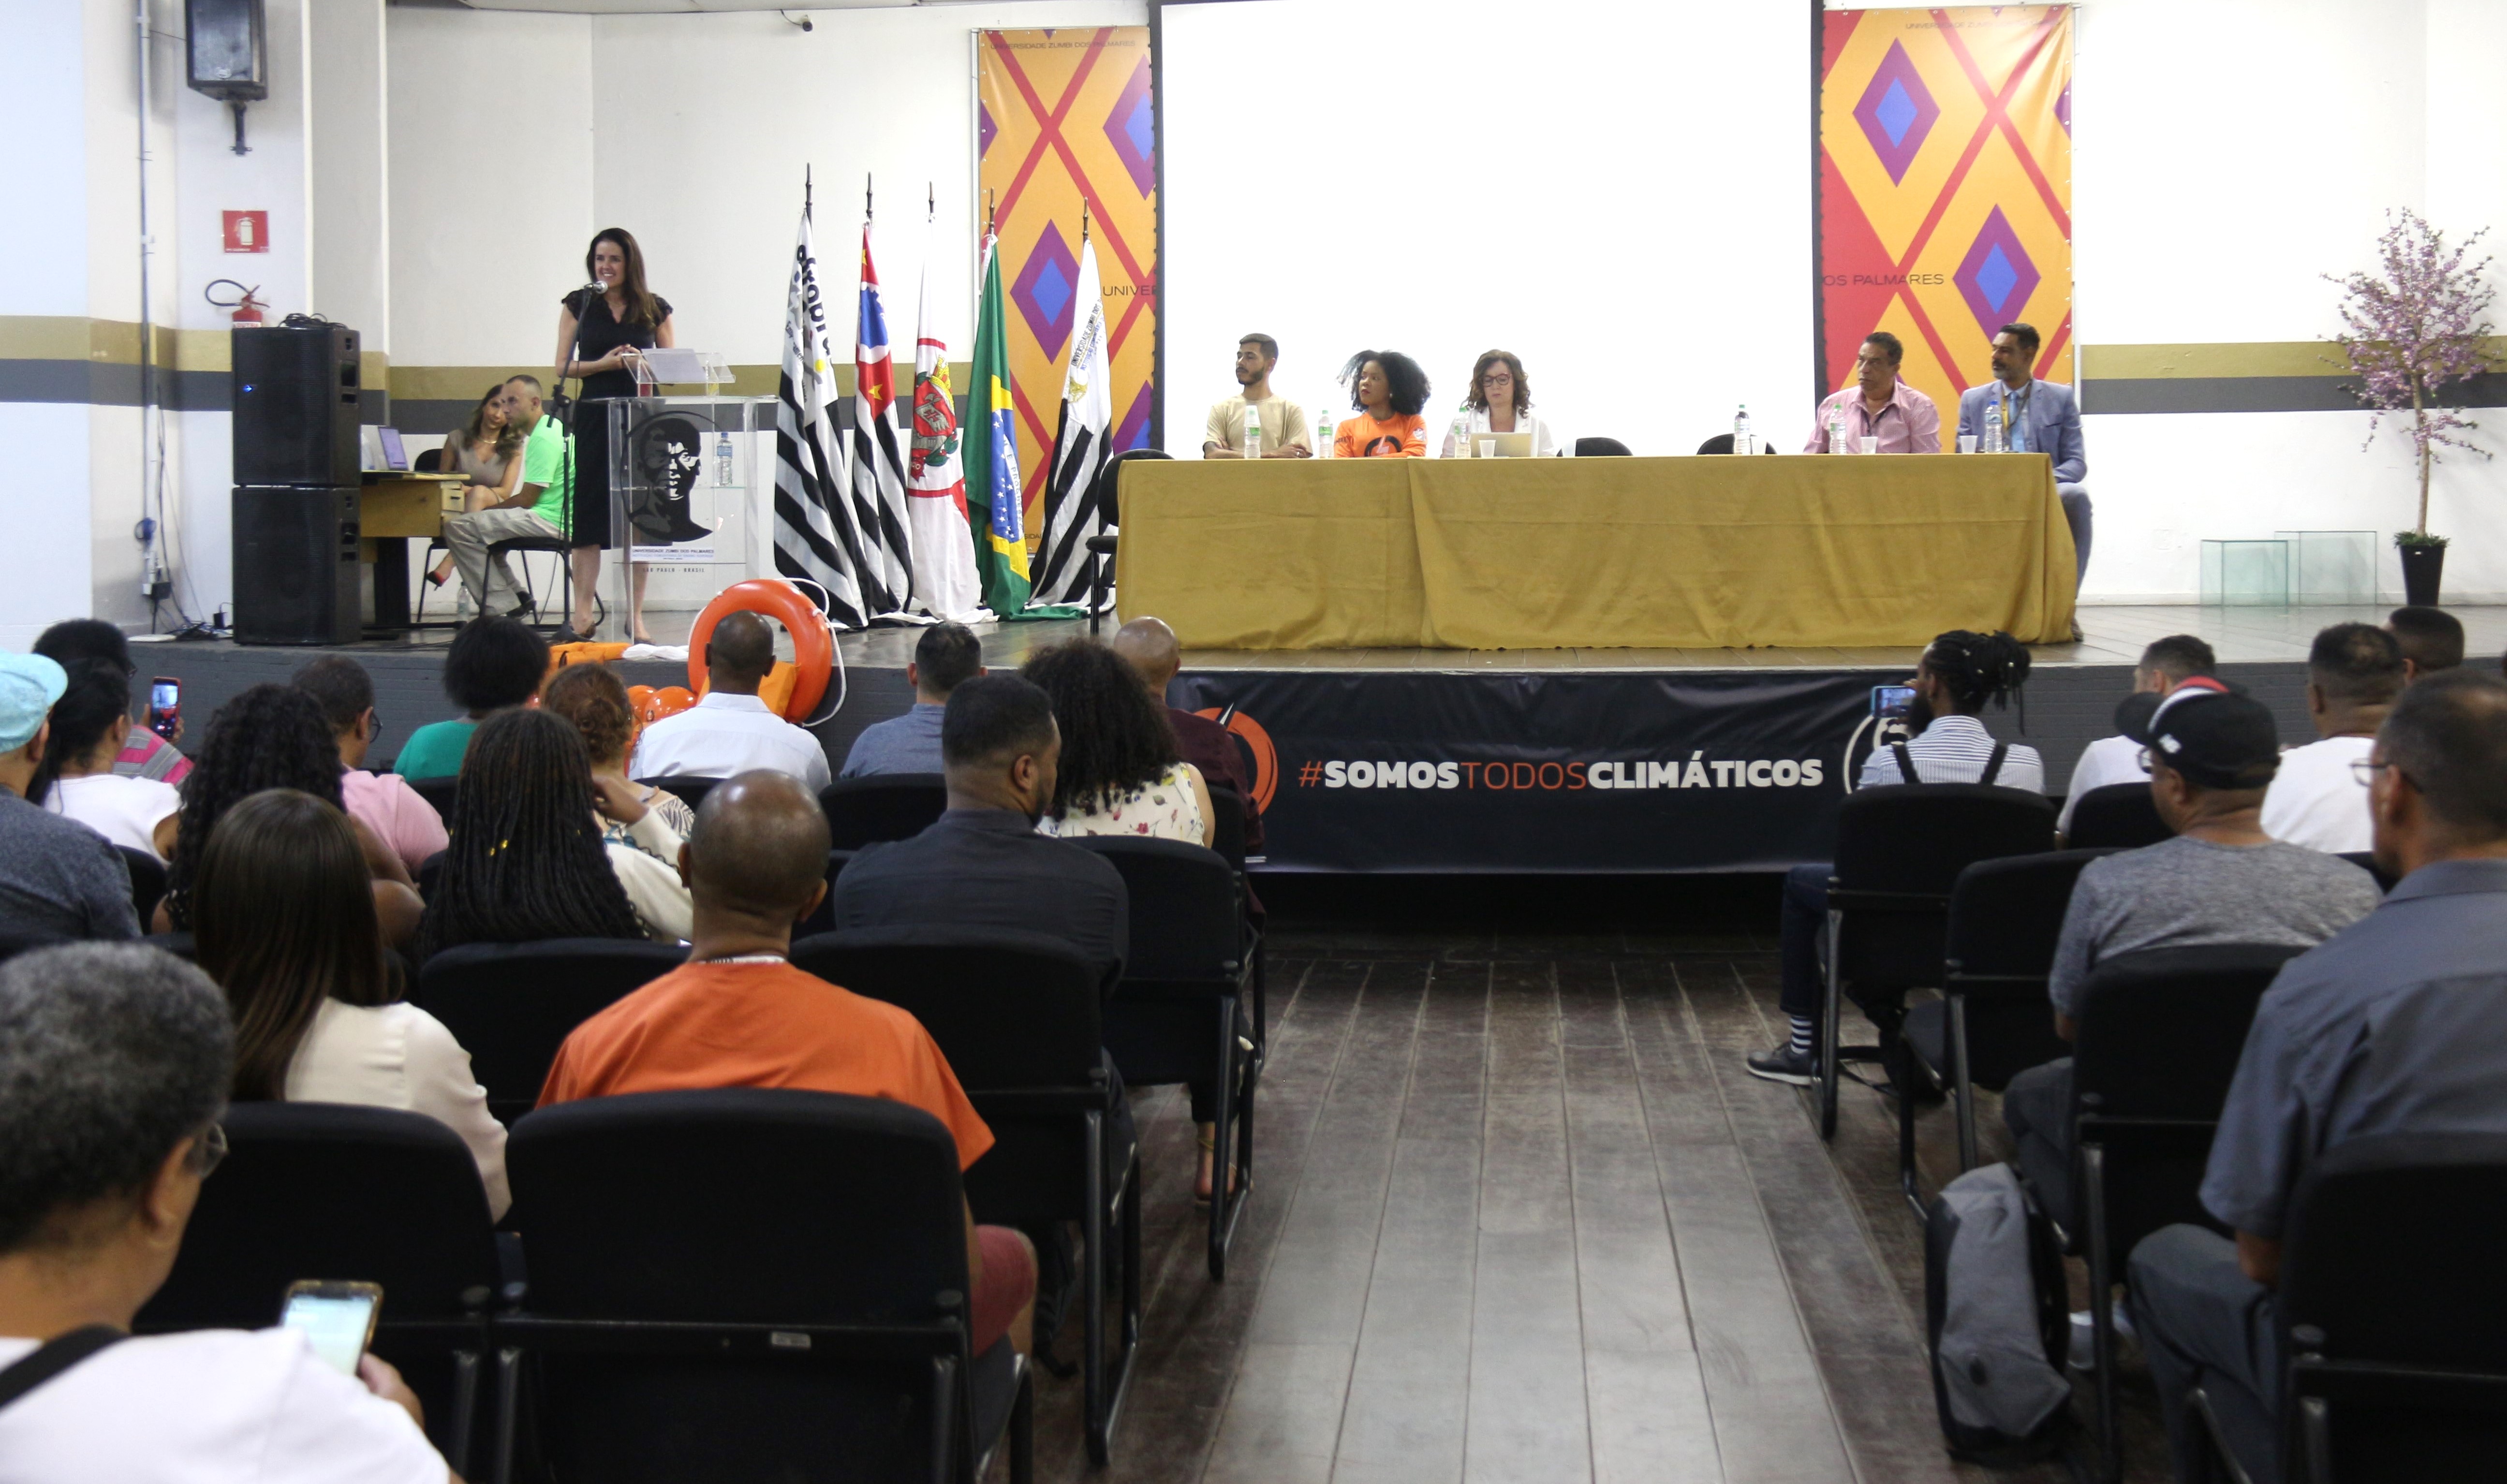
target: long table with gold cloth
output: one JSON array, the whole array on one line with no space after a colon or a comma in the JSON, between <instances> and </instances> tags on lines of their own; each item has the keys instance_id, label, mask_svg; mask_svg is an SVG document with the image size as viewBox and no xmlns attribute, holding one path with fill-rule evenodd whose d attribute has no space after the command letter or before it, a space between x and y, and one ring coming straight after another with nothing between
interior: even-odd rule
<instances>
[{"instance_id":1,"label":"long table with gold cloth","mask_svg":"<svg viewBox=\"0 0 2507 1484\"><path fill-rule=\"evenodd\" d=\"M2044 454L1977 455L1197 461L1128 460L1121 466L1117 593L1123 613L1163 617L1189 647L1209 649L1917 646L1947 629L2007 630L2025 642L2066 639L2074 601L2075 553Z\"/></svg>"}]
</instances>

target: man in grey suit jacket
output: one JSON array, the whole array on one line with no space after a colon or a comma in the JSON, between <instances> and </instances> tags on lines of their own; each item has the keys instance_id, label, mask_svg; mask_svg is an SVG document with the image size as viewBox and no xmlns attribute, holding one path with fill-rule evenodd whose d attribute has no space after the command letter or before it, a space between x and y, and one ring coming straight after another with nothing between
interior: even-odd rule
<instances>
[{"instance_id":1,"label":"man in grey suit jacket","mask_svg":"<svg viewBox=\"0 0 2507 1484\"><path fill-rule=\"evenodd\" d=\"M2008 418L2014 452L2045 452L2052 456L2058 496L2076 546L2076 582L2086 571L2091 545L2091 506L2085 488L2086 454L2076 395L2072 386L2033 380L2032 369L2041 344L2039 331L2024 322L2004 325L1992 343L1991 365L1995 380L1961 394L1956 435L1981 437L1990 410L1999 407Z\"/></svg>"}]
</instances>

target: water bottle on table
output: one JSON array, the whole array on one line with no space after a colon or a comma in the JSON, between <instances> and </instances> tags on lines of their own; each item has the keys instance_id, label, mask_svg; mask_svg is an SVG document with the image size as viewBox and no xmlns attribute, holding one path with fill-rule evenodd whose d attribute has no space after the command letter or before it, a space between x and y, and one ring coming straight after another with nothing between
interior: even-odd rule
<instances>
[{"instance_id":1,"label":"water bottle on table","mask_svg":"<svg viewBox=\"0 0 2507 1484\"><path fill-rule=\"evenodd\" d=\"M1749 416L1745 405L1740 405L1733 423L1733 443L1732 452L1737 454L1755 454L1756 449Z\"/></svg>"},{"instance_id":2,"label":"water bottle on table","mask_svg":"<svg viewBox=\"0 0 2507 1484\"><path fill-rule=\"evenodd\" d=\"M733 443L727 431L717 433L715 482L717 488L728 488L735 484L735 462Z\"/></svg>"}]
</instances>

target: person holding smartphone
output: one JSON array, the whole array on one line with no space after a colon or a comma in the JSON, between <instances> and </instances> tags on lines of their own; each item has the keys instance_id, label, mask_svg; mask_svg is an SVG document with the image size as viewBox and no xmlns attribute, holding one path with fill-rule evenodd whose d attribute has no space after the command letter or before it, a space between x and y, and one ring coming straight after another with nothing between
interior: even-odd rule
<instances>
[{"instance_id":1,"label":"person holding smartphone","mask_svg":"<svg viewBox=\"0 0 2507 1484\"><path fill-rule=\"evenodd\" d=\"M41 950L0 964L0 1082L13 1090L0 1104L0 1476L29 1480L251 1478L269 1484L460 1484L425 1437L421 1404L390 1364L365 1353L350 1376L332 1367L299 1329L209 1330L129 1337L135 1316L167 1279L200 1191L227 1148L218 1119L225 1104L235 1039L226 1004L204 973L167 954L141 945L85 943ZM271 1293L269 1314L277 1321L286 1295Z\"/></svg>"},{"instance_id":2,"label":"person holding smartphone","mask_svg":"<svg viewBox=\"0 0 2507 1484\"><path fill-rule=\"evenodd\" d=\"M175 677L158 676L151 681L151 700L146 726L131 728L112 768L118 776L148 778L179 786L193 767L178 745L184 734L179 708L180 683ZM113 623L94 619L75 619L51 625L37 639L31 651L66 668L80 660L107 661L134 679L137 673L125 633Z\"/></svg>"}]
</instances>

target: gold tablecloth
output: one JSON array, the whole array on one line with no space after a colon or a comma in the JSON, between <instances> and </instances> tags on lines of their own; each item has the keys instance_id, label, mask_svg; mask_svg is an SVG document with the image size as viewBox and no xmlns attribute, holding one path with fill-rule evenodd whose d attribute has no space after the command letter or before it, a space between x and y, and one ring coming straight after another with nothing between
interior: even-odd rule
<instances>
[{"instance_id":1,"label":"gold tablecloth","mask_svg":"<svg viewBox=\"0 0 2507 1484\"><path fill-rule=\"evenodd\" d=\"M1117 595L1123 614L1163 617L1189 647L1225 649L1914 646L1948 629L2007 630L2025 642L2062 641L2072 619L2075 553L2044 454L1440 460L1126 461L1121 470Z\"/></svg>"}]
</instances>

